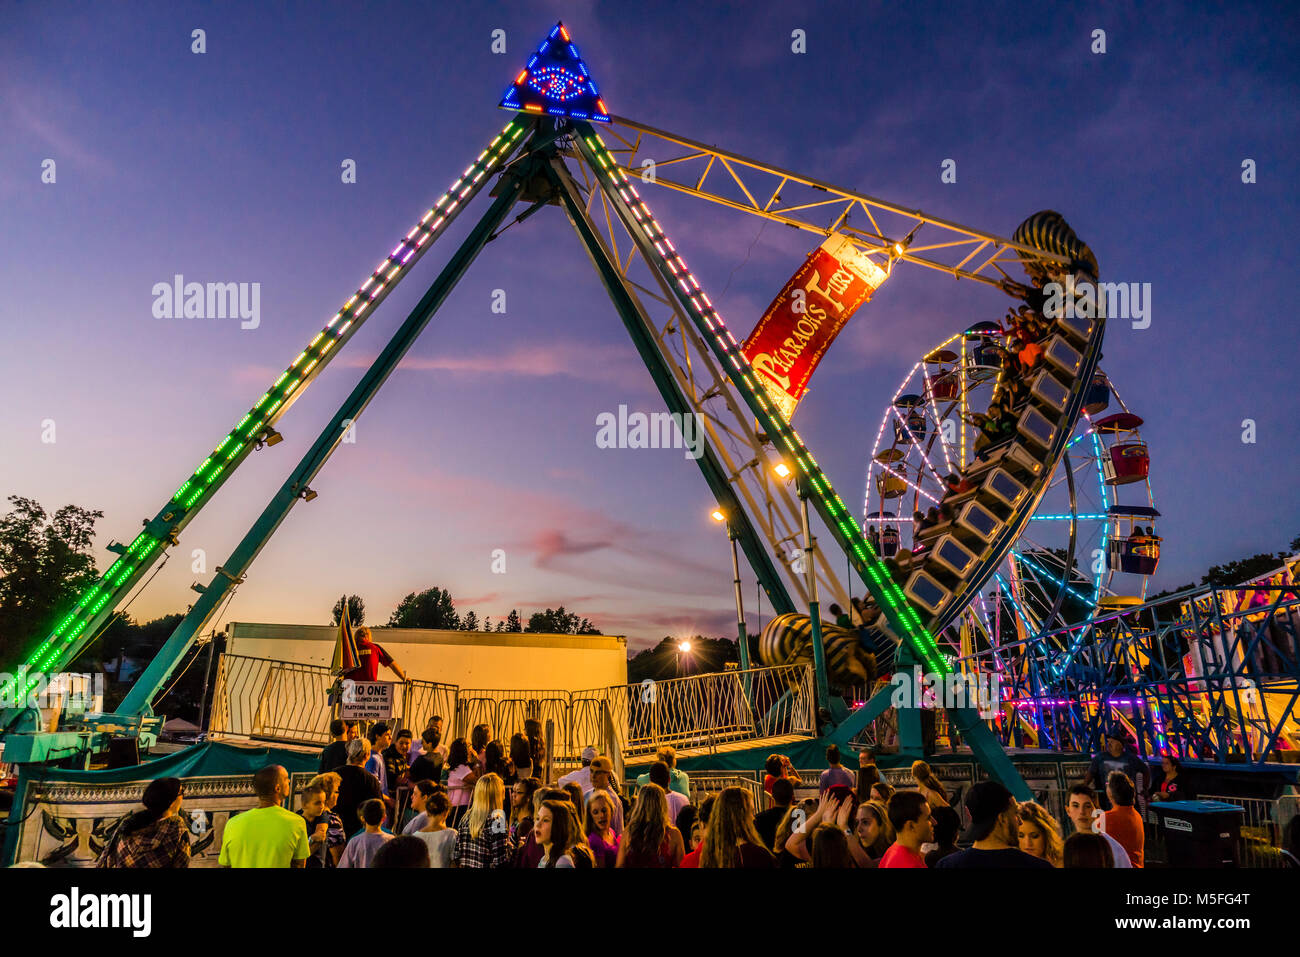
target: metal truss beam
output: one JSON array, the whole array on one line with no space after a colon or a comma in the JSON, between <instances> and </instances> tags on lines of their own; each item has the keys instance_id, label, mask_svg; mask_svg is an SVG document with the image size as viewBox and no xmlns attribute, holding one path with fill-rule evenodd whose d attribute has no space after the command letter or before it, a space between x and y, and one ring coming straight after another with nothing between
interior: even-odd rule
<instances>
[{"instance_id":1,"label":"metal truss beam","mask_svg":"<svg viewBox=\"0 0 1300 957\"><path fill-rule=\"evenodd\" d=\"M506 185L408 316L228 558L201 592L200 597L133 685L117 710L122 714L150 713L152 701L194 641L244 576L250 566L340 444L352 423L356 421L385 383L516 202L541 163L531 152L505 171Z\"/></svg>"},{"instance_id":2,"label":"metal truss beam","mask_svg":"<svg viewBox=\"0 0 1300 957\"><path fill-rule=\"evenodd\" d=\"M902 245L901 260L961 278L996 285L1011 277L1004 267L1018 266L1022 259L1067 262L1063 259L1022 244L855 191L842 188L618 116L610 130L610 152L628 176L793 228L824 236L837 229L865 250L888 252Z\"/></svg>"},{"instance_id":3,"label":"metal truss beam","mask_svg":"<svg viewBox=\"0 0 1300 957\"><path fill-rule=\"evenodd\" d=\"M646 263L637 244L597 184L589 165L579 160L572 171L583 206L583 214L602 239L611 263L636 304L655 349L657 359L668 371L708 436L708 447L716 453L721 470L748 517L755 524L784 573L784 582L802 609L811 599L800 563L804 560L800 504L790 484L777 478L773 469L781 459L770 440L763 436L736 389L659 272ZM820 548L814 552L813 563L820 591L847 609L850 587ZM790 610L774 606L777 614Z\"/></svg>"},{"instance_id":4,"label":"metal truss beam","mask_svg":"<svg viewBox=\"0 0 1300 957\"><path fill-rule=\"evenodd\" d=\"M589 216L579 190L562 162L556 158L547 172L559 194L571 223L583 244L670 412L680 415L691 415L695 410L681 387L680 369L669 362L655 334L655 328ZM736 496L725 468L717 453L712 435L706 435L701 457L697 461L714 496L774 608L783 614L795 608L746 510Z\"/></svg>"},{"instance_id":5,"label":"metal truss beam","mask_svg":"<svg viewBox=\"0 0 1300 957\"><path fill-rule=\"evenodd\" d=\"M1057 675L1031 654L1013 674L1003 673L1003 688L1041 729L1060 723L1080 749L1094 748L1117 719L1133 728L1141 754L1152 757L1168 751L1205 760L1240 760L1261 766L1285 736L1292 747L1300 747L1300 734L1294 730L1300 693L1300 600L1294 586L1192 589L1047 636L1069 641L1071 631L1090 627L1091 639L1063 674ZM1270 596L1266 603L1225 613L1243 589ZM992 671L990 649L959 659L959 667ZM1029 649L1027 644L1001 647L1002 654Z\"/></svg>"}]
</instances>

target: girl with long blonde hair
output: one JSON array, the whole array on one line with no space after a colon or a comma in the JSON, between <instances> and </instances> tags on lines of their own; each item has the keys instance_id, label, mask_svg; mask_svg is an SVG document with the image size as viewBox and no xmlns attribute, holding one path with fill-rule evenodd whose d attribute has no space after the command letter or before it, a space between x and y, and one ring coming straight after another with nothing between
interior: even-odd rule
<instances>
[{"instance_id":1,"label":"girl with long blonde hair","mask_svg":"<svg viewBox=\"0 0 1300 957\"><path fill-rule=\"evenodd\" d=\"M720 793L712 809L702 848L700 863L701 868L775 868L775 858L764 845L754 826L753 797L747 789L738 787L727 787Z\"/></svg>"},{"instance_id":2,"label":"girl with long blonde hair","mask_svg":"<svg viewBox=\"0 0 1300 957\"><path fill-rule=\"evenodd\" d=\"M1025 802L1018 805L1020 821L1018 832L1018 842L1021 851L1046 860L1057 868L1063 867L1064 855L1064 843L1058 825L1045 808L1034 802Z\"/></svg>"},{"instance_id":3,"label":"girl with long blonde hair","mask_svg":"<svg viewBox=\"0 0 1300 957\"><path fill-rule=\"evenodd\" d=\"M482 869L503 867L509 863L513 847L510 840L508 823L504 813L504 783L498 774L486 773L476 781L469 810L458 824L458 836L452 859L453 866Z\"/></svg>"}]
</instances>

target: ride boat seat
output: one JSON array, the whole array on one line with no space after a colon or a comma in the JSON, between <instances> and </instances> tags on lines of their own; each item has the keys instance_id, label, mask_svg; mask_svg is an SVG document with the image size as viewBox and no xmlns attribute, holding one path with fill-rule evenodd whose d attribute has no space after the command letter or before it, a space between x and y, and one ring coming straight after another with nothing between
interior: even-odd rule
<instances>
[{"instance_id":1,"label":"ride boat seat","mask_svg":"<svg viewBox=\"0 0 1300 957\"><path fill-rule=\"evenodd\" d=\"M1069 318L1062 317L1056 320L1057 325L1063 333L1081 344L1086 344L1090 339L1097 323L1096 318L1085 318L1077 315Z\"/></svg>"},{"instance_id":2,"label":"ride boat seat","mask_svg":"<svg viewBox=\"0 0 1300 957\"><path fill-rule=\"evenodd\" d=\"M950 521L948 522L942 522L924 529L915 537L921 542L928 543L936 539L944 534L950 533L954 527L954 523Z\"/></svg>"},{"instance_id":3,"label":"ride boat seat","mask_svg":"<svg viewBox=\"0 0 1300 957\"><path fill-rule=\"evenodd\" d=\"M1145 442L1138 440L1128 440L1115 444L1109 448L1107 457L1103 461L1103 472L1106 486L1114 486L1129 484L1147 479L1149 474L1149 452Z\"/></svg>"},{"instance_id":4,"label":"ride boat seat","mask_svg":"<svg viewBox=\"0 0 1300 957\"><path fill-rule=\"evenodd\" d=\"M1028 488L1004 469L996 467L985 479L980 487L981 499L999 503L1014 513L1028 494Z\"/></svg>"},{"instance_id":5,"label":"ride boat seat","mask_svg":"<svg viewBox=\"0 0 1300 957\"><path fill-rule=\"evenodd\" d=\"M1110 400L1110 387L1108 377L1098 369L1094 373L1085 393L1084 402L1084 411L1090 416L1097 416L1109 406Z\"/></svg>"},{"instance_id":6,"label":"ride boat seat","mask_svg":"<svg viewBox=\"0 0 1300 957\"><path fill-rule=\"evenodd\" d=\"M1070 395L1070 389L1064 384L1048 369L1043 369L1035 378L1030 388L1030 396L1043 407L1043 411L1053 413L1058 418L1064 414Z\"/></svg>"},{"instance_id":7,"label":"ride boat seat","mask_svg":"<svg viewBox=\"0 0 1300 957\"><path fill-rule=\"evenodd\" d=\"M1043 348L1043 357L1046 362L1060 371L1067 380L1071 382L1078 377L1082 367L1083 357L1063 336L1058 335L1051 338Z\"/></svg>"},{"instance_id":8,"label":"ride boat seat","mask_svg":"<svg viewBox=\"0 0 1300 957\"><path fill-rule=\"evenodd\" d=\"M994 445L989 446L981 450L965 471L964 476L972 480L1000 462L1014 444L1014 438L1009 438Z\"/></svg>"},{"instance_id":9,"label":"ride boat seat","mask_svg":"<svg viewBox=\"0 0 1300 957\"><path fill-rule=\"evenodd\" d=\"M908 487L906 480L891 469L886 469L876 476L876 484L878 492L882 498L887 499L900 497L905 493Z\"/></svg>"},{"instance_id":10,"label":"ride boat seat","mask_svg":"<svg viewBox=\"0 0 1300 957\"><path fill-rule=\"evenodd\" d=\"M920 570L913 573L904 587L904 591L908 598L920 605L934 615L945 604L951 594L951 590L938 581L924 570Z\"/></svg>"},{"instance_id":11,"label":"ride boat seat","mask_svg":"<svg viewBox=\"0 0 1300 957\"><path fill-rule=\"evenodd\" d=\"M1018 433L1045 451L1050 448L1057 431L1057 425L1036 408L1031 406L1020 416L1016 426Z\"/></svg>"},{"instance_id":12,"label":"ride boat seat","mask_svg":"<svg viewBox=\"0 0 1300 957\"><path fill-rule=\"evenodd\" d=\"M979 489L978 485L973 484L971 488L959 493L949 493L944 496L943 503L955 509L973 497L979 494Z\"/></svg>"},{"instance_id":13,"label":"ride boat seat","mask_svg":"<svg viewBox=\"0 0 1300 957\"><path fill-rule=\"evenodd\" d=\"M995 514L978 501L973 501L966 504L957 515L956 524L965 529L977 537L982 545L987 545L996 535L1003 524Z\"/></svg>"},{"instance_id":14,"label":"ride boat seat","mask_svg":"<svg viewBox=\"0 0 1300 957\"><path fill-rule=\"evenodd\" d=\"M924 570L929 571L932 564L946 569L958 581L962 580L977 561L977 554L968 548L954 536L950 534L940 539L930 552Z\"/></svg>"},{"instance_id":15,"label":"ride boat seat","mask_svg":"<svg viewBox=\"0 0 1300 957\"><path fill-rule=\"evenodd\" d=\"M1036 478L1043 473L1044 465L1042 459L1023 443L1015 441L1002 458L999 465L1015 478L1020 478L1020 473L1031 478Z\"/></svg>"}]
</instances>

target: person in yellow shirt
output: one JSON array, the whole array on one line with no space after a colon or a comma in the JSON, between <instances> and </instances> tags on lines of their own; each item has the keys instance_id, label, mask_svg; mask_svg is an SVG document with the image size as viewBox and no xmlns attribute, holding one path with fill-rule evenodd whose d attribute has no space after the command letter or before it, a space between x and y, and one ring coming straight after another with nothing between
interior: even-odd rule
<instances>
[{"instance_id":1,"label":"person in yellow shirt","mask_svg":"<svg viewBox=\"0 0 1300 957\"><path fill-rule=\"evenodd\" d=\"M259 806L232 817L225 826L219 858L220 866L235 868L271 868L304 867L309 854L309 840L304 819L283 806L284 800L292 794L289 774L283 766L273 765L259 770L254 777L254 787Z\"/></svg>"}]
</instances>

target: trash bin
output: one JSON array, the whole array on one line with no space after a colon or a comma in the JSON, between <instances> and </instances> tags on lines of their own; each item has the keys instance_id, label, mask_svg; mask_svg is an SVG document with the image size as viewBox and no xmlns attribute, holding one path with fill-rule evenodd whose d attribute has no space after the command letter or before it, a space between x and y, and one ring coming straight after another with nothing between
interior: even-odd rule
<instances>
[{"instance_id":1,"label":"trash bin","mask_svg":"<svg viewBox=\"0 0 1300 957\"><path fill-rule=\"evenodd\" d=\"M1238 851L1241 824L1244 814L1244 807L1218 801L1189 800L1185 801L1155 802L1148 806L1156 813L1168 853L1169 867L1226 868L1239 866Z\"/></svg>"}]
</instances>

